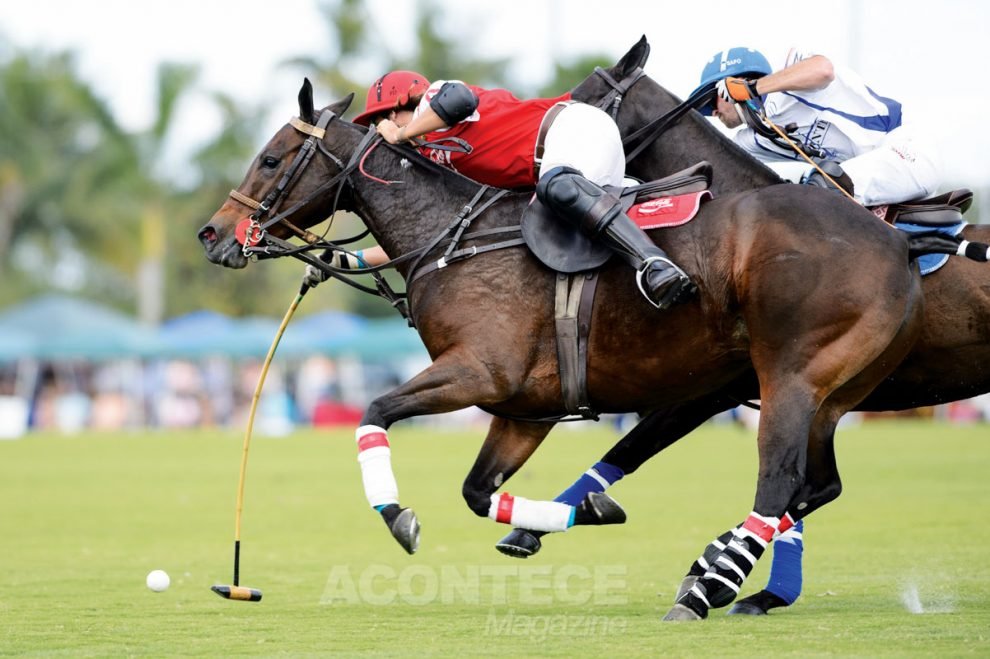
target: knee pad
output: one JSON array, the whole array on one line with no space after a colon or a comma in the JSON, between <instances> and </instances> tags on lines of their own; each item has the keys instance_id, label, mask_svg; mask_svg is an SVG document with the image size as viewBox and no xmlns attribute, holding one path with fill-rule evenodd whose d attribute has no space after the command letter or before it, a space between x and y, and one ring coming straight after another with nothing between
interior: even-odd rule
<instances>
[{"instance_id":1,"label":"knee pad","mask_svg":"<svg viewBox=\"0 0 990 659\"><path fill-rule=\"evenodd\" d=\"M576 225L583 231L591 235L597 235L609 225L616 214L616 209L621 210L618 200L601 188L585 178L580 171L571 167L561 166L552 169L540 178L536 190L537 198L549 208L561 217Z\"/></svg>"}]
</instances>

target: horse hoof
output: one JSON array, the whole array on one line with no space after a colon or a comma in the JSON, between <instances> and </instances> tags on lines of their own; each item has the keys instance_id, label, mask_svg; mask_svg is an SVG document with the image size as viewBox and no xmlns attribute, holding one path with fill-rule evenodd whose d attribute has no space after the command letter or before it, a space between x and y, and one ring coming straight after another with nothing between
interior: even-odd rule
<instances>
[{"instance_id":1,"label":"horse hoof","mask_svg":"<svg viewBox=\"0 0 990 659\"><path fill-rule=\"evenodd\" d=\"M393 536L408 554L413 554L418 550L420 542L420 525L416 516L412 509L404 508L400 512L391 523L389 528Z\"/></svg>"},{"instance_id":2,"label":"horse hoof","mask_svg":"<svg viewBox=\"0 0 990 659\"><path fill-rule=\"evenodd\" d=\"M700 577L693 575L686 575L684 578L676 594L674 602L678 602L684 595L688 593L697 582Z\"/></svg>"},{"instance_id":3,"label":"horse hoof","mask_svg":"<svg viewBox=\"0 0 990 659\"><path fill-rule=\"evenodd\" d=\"M511 557L525 559L539 552L541 548L541 542L538 536L527 530L518 528L513 530L499 541L496 545L496 549L503 554Z\"/></svg>"},{"instance_id":4,"label":"horse hoof","mask_svg":"<svg viewBox=\"0 0 990 659\"><path fill-rule=\"evenodd\" d=\"M726 615L739 615L760 616L767 615L767 612L758 606L754 604L742 601L737 603L728 611Z\"/></svg>"},{"instance_id":5,"label":"horse hoof","mask_svg":"<svg viewBox=\"0 0 990 659\"><path fill-rule=\"evenodd\" d=\"M755 616L766 615L770 609L789 606L788 604L780 597L766 590L762 590L735 603L733 607L727 612L727 615L748 615Z\"/></svg>"},{"instance_id":6,"label":"horse hoof","mask_svg":"<svg viewBox=\"0 0 990 659\"><path fill-rule=\"evenodd\" d=\"M664 616L663 621L683 622L690 621L694 621L703 619L700 615L685 605L679 604L675 604L669 612Z\"/></svg>"},{"instance_id":7,"label":"horse hoof","mask_svg":"<svg viewBox=\"0 0 990 659\"><path fill-rule=\"evenodd\" d=\"M616 524L623 524L627 518L626 514L620 505L606 493L590 492L580 506L585 509L587 519L584 523L599 525Z\"/></svg>"}]
</instances>

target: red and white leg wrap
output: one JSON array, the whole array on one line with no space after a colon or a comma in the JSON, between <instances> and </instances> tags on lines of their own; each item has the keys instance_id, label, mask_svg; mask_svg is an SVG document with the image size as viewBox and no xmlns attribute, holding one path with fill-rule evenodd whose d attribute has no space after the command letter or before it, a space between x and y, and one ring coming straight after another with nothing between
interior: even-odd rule
<instances>
[{"instance_id":1,"label":"red and white leg wrap","mask_svg":"<svg viewBox=\"0 0 990 659\"><path fill-rule=\"evenodd\" d=\"M515 497L507 493L491 495L491 505L488 516L497 522L531 530L549 532L558 532L567 530L575 507L563 503L550 501L534 501L519 497Z\"/></svg>"},{"instance_id":2,"label":"red and white leg wrap","mask_svg":"<svg viewBox=\"0 0 990 659\"><path fill-rule=\"evenodd\" d=\"M792 518L789 513L785 513L784 517L781 518L777 528L777 535L774 537L777 537L786 533L793 528L796 522Z\"/></svg>"},{"instance_id":3,"label":"red and white leg wrap","mask_svg":"<svg viewBox=\"0 0 990 659\"><path fill-rule=\"evenodd\" d=\"M361 467L363 484L368 502L373 507L389 504L398 503L398 487L392 469L390 459L390 448L385 430L377 426L368 425L359 427L356 431L356 440L358 447L358 461Z\"/></svg>"},{"instance_id":4,"label":"red and white leg wrap","mask_svg":"<svg viewBox=\"0 0 990 659\"><path fill-rule=\"evenodd\" d=\"M741 536L746 535L755 539L765 548L773 539L777 533L777 529L780 523L780 519L775 517L768 517L760 515L754 511L749 516L743 524L737 531L737 535Z\"/></svg>"}]
</instances>

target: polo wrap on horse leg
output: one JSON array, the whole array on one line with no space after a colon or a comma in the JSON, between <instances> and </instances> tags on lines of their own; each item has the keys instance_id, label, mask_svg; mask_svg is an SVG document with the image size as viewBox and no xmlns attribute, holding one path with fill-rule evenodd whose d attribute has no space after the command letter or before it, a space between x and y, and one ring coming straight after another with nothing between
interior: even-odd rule
<instances>
[{"instance_id":1,"label":"polo wrap on horse leg","mask_svg":"<svg viewBox=\"0 0 990 659\"><path fill-rule=\"evenodd\" d=\"M541 178L536 188L537 198L560 217L574 225L591 238L601 241L616 252L637 271L637 286L650 303L661 310L669 308L695 289L690 279L623 211L618 199L584 177L579 170L569 167L556 167L545 173Z\"/></svg>"},{"instance_id":2,"label":"polo wrap on horse leg","mask_svg":"<svg viewBox=\"0 0 990 659\"><path fill-rule=\"evenodd\" d=\"M379 509L387 504L398 504L398 486L391 467L390 450L386 431L378 426L369 425L359 427L355 434L358 447L358 461L361 467L362 477L366 497L372 508Z\"/></svg>"},{"instance_id":3,"label":"polo wrap on horse leg","mask_svg":"<svg viewBox=\"0 0 990 659\"><path fill-rule=\"evenodd\" d=\"M491 495L491 505L488 516L494 521L533 530L549 532L558 532L565 531L574 524L575 507L560 502L544 501L535 501L519 497L515 497L506 492Z\"/></svg>"},{"instance_id":4,"label":"polo wrap on horse leg","mask_svg":"<svg viewBox=\"0 0 990 659\"><path fill-rule=\"evenodd\" d=\"M735 599L743 583L780 529L790 528L792 524L789 517L782 520L770 517L765 517L753 512L744 523L727 534L723 534L716 542L712 543L696 564L707 563L705 571L687 591L679 597L677 603L690 609L702 618L706 617L709 609L725 606ZM721 543L725 547L712 558L709 550Z\"/></svg>"},{"instance_id":5,"label":"polo wrap on horse leg","mask_svg":"<svg viewBox=\"0 0 990 659\"><path fill-rule=\"evenodd\" d=\"M400 507L398 503L398 486L392 469L390 457L391 453L386 431L380 427L372 425L364 425L356 430L355 436L358 447L358 461L361 467L363 485L368 502L382 517L394 537L409 554L415 553L419 545L420 528L418 520L411 509Z\"/></svg>"}]
</instances>

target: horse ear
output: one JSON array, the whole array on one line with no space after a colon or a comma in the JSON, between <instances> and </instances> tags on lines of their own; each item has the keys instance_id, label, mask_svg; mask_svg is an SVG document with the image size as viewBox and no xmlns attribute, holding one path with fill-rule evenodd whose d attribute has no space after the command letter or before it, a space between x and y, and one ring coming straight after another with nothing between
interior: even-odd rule
<instances>
[{"instance_id":1,"label":"horse ear","mask_svg":"<svg viewBox=\"0 0 990 659\"><path fill-rule=\"evenodd\" d=\"M637 67L644 67L650 53L650 46L644 34L639 41L620 59L616 66L617 69L623 73L629 73Z\"/></svg>"},{"instance_id":2,"label":"horse ear","mask_svg":"<svg viewBox=\"0 0 990 659\"><path fill-rule=\"evenodd\" d=\"M298 98L299 106L299 118L303 121L312 124L315 116L313 98L313 88L308 78L304 78L303 84L299 92Z\"/></svg>"},{"instance_id":3,"label":"horse ear","mask_svg":"<svg viewBox=\"0 0 990 659\"><path fill-rule=\"evenodd\" d=\"M331 105L329 108L335 114L339 117L345 113L354 99L354 93L352 92L343 99Z\"/></svg>"}]
</instances>

